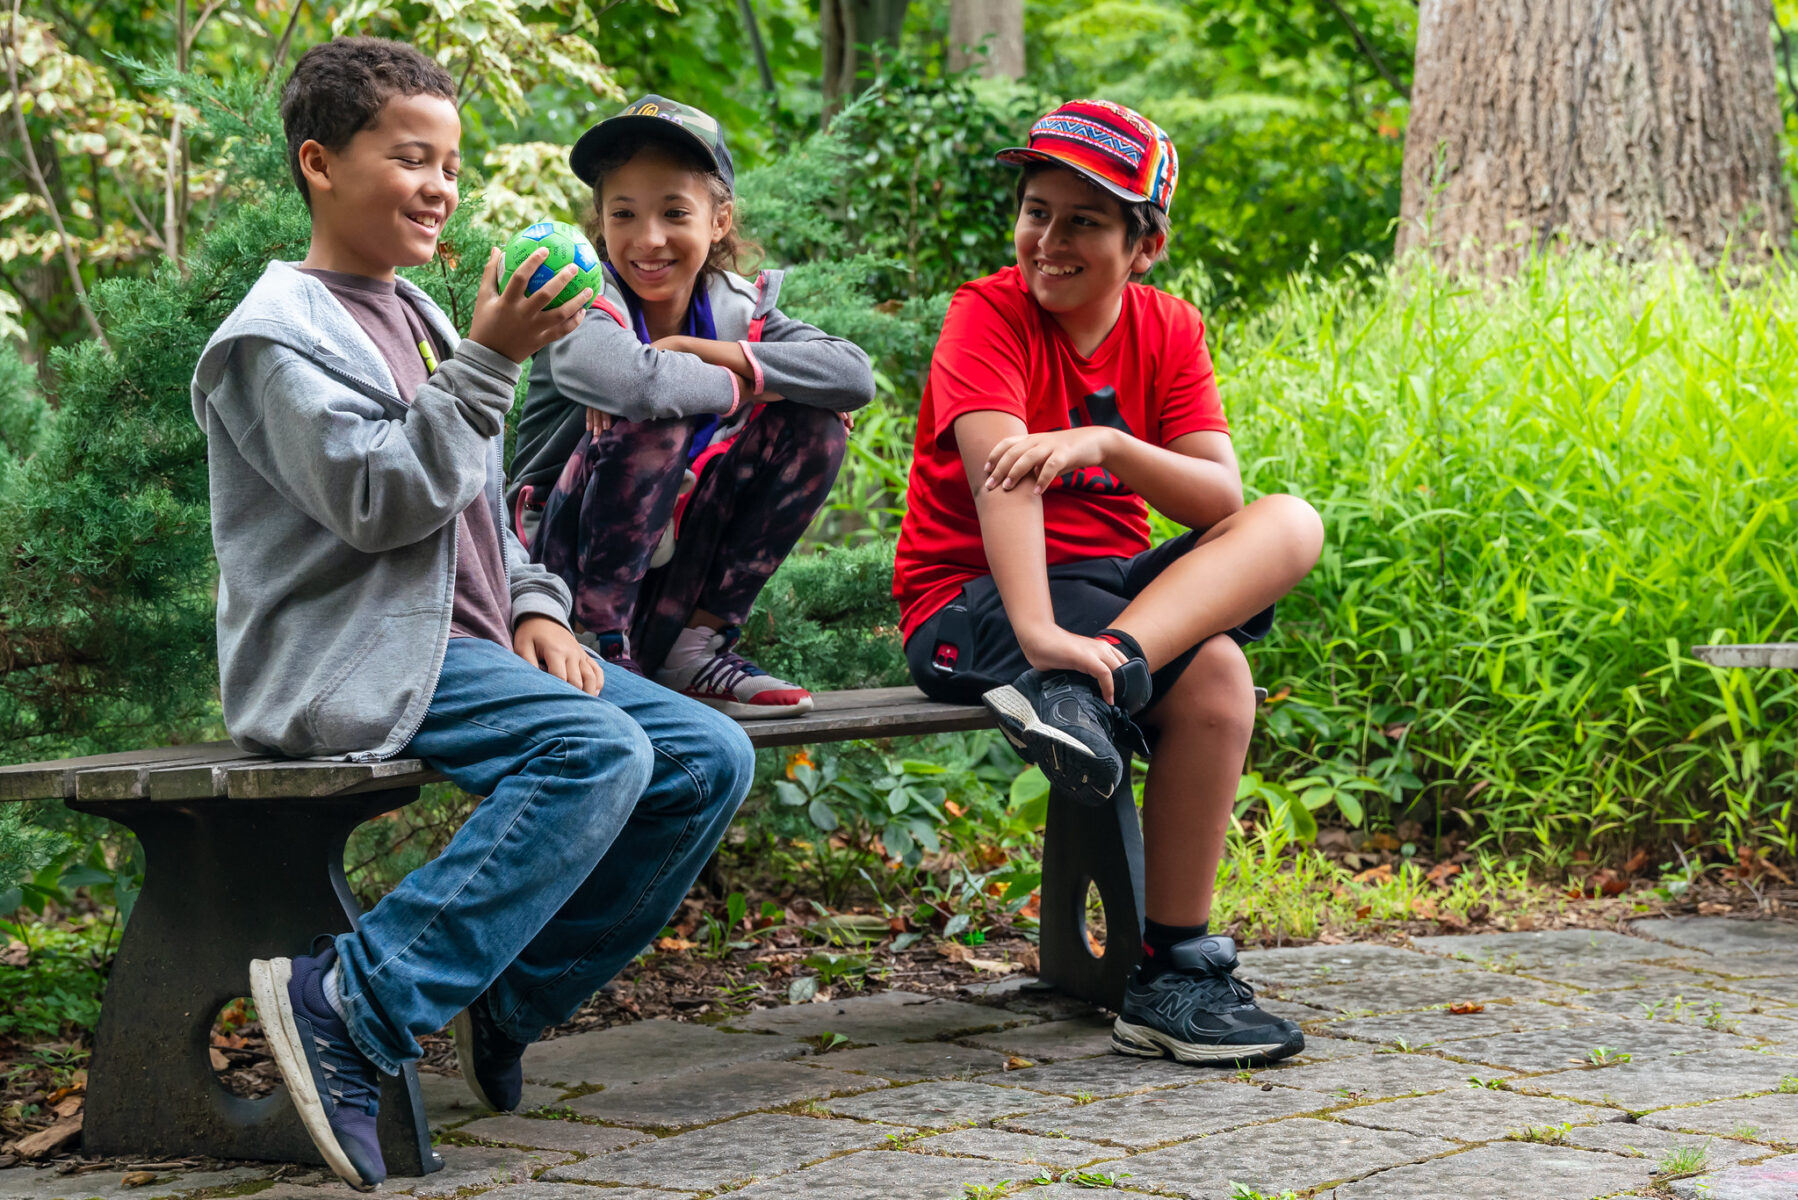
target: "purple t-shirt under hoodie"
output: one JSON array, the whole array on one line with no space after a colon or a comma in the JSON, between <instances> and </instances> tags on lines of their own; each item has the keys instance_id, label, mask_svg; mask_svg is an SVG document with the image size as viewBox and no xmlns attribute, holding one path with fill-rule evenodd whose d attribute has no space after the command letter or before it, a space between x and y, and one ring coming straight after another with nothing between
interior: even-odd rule
<instances>
[{"instance_id":1,"label":"purple t-shirt under hoodie","mask_svg":"<svg viewBox=\"0 0 1798 1200\"><path fill-rule=\"evenodd\" d=\"M399 296L394 282L327 270L300 268L328 288L372 341L392 372L400 398L408 403L447 352L412 305ZM457 517L457 563L450 637L484 638L511 650L511 607L499 534L485 492Z\"/></svg>"}]
</instances>

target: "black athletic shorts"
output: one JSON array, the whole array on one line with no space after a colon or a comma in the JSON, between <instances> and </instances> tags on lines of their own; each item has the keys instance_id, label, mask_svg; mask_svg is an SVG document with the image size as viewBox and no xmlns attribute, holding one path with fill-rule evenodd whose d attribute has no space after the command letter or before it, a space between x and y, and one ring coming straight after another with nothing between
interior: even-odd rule
<instances>
[{"instance_id":1,"label":"black athletic shorts","mask_svg":"<svg viewBox=\"0 0 1798 1200\"><path fill-rule=\"evenodd\" d=\"M956 597L919 626L905 644L906 660L915 683L930 699L952 703L976 703L984 692L1011 681L1030 666L1013 633L993 578L989 574L970 581ZM1201 532L1190 531L1132 557L1106 557L1050 566L1046 572L1056 624L1077 635L1092 636L1107 628L1168 565L1195 547ZM1241 645L1262 639L1272 629L1275 607L1270 606L1228 634ZM1153 696L1161 696L1177 680L1196 652L1196 646L1153 674Z\"/></svg>"}]
</instances>

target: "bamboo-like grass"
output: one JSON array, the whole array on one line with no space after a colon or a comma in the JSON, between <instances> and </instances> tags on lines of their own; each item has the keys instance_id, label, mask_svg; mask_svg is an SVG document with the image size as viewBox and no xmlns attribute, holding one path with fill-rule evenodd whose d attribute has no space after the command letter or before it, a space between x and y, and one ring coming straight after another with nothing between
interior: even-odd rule
<instances>
[{"instance_id":1,"label":"bamboo-like grass","mask_svg":"<svg viewBox=\"0 0 1798 1200\"><path fill-rule=\"evenodd\" d=\"M1255 768L1319 806L1344 795L1377 823L1412 816L1445 831L1464 821L1495 845L1561 866L1577 852L1640 844L1671 860L1685 846L1795 854L1793 673L1715 670L1689 657L1693 643L1798 640L1794 507L1798 502L1798 276L1780 265L1748 276L1698 268L1672 251L1646 263L1618 264L1594 254L1540 257L1509 283L1458 283L1421 262L1343 281L1296 281L1268 312L1213 337L1220 381L1249 495L1288 491L1312 501L1328 528L1323 559L1299 593L1281 605L1278 634L1253 654L1257 676L1276 691Z\"/></svg>"}]
</instances>

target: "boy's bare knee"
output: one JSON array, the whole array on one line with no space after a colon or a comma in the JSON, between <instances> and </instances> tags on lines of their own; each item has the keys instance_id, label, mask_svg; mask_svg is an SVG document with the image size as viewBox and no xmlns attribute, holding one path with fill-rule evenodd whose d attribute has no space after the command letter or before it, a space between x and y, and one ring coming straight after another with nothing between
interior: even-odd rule
<instances>
[{"instance_id":1,"label":"boy's bare knee","mask_svg":"<svg viewBox=\"0 0 1798 1200\"><path fill-rule=\"evenodd\" d=\"M1321 517L1313 506L1301 498L1287 494L1273 494L1262 497L1251 506L1261 513L1271 532L1277 532L1280 544L1298 574L1307 573L1320 557L1324 536L1324 527Z\"/></svg>"},{"instance_id":2,"label":"boy's bare knee","mask_svg":"<svg viewBox=\"0 0 1798 1200\"><path fill-rule=\"evenodd\" d=\"M1226 634L1206 639L1168 693L1158 700L1149 716L1163 726L1173 724L1210 731L1245 734L1252 729L1254 714L1253 678L1244 651Z\"/></svg>"}]
</instances>

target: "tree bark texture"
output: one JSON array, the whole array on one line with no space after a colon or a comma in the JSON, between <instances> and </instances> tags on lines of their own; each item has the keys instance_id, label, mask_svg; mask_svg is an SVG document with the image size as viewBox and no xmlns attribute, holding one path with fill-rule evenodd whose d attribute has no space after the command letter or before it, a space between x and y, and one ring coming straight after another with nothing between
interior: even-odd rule
<instances>
[{"instance_id":1,"label":"tree bark texture","mask_svg":"<svg viewBox=\"0 0 1798 1200\"><path fill-rule=\"evenodd\" d=\"M1681 237L1702 261L1714 261L1732 238L1737 256L1786 247L1793 233L1792 201L1780 165L1782 114L1774 75L1770 0L1421 0L1410 118L1404 157L1399 252L1427 245L1440 261L1513 269L1529 249L1560 233L1576 244L1625 244L1638 233Z\"/></svg>"},{"instance_id":2,"label":"tree bark texture","mask_svg":"<svg viewBox=\"0 0 1798 1200\"><path fill-rule=\"evenodd\" d=\"M866 51L881 44L898 47L909 0L821 0L821 26L823 46L822 80L826 117L832 114L861 91L870 66Z\"/></svg>"},{"instance_id":3,"label":"tree bark texture","mask_svg":"<svg viewBox=\"0 0 1798 1200\"><path fill-rule=\"evenodd\" d=\"M948 66L952 72L976 66L985 77L1021 78L1025 71L1023 0L952 0L950 10ZM978 50L985 43L987 55L979 55Z\"/></svg>"}]
</instances>

